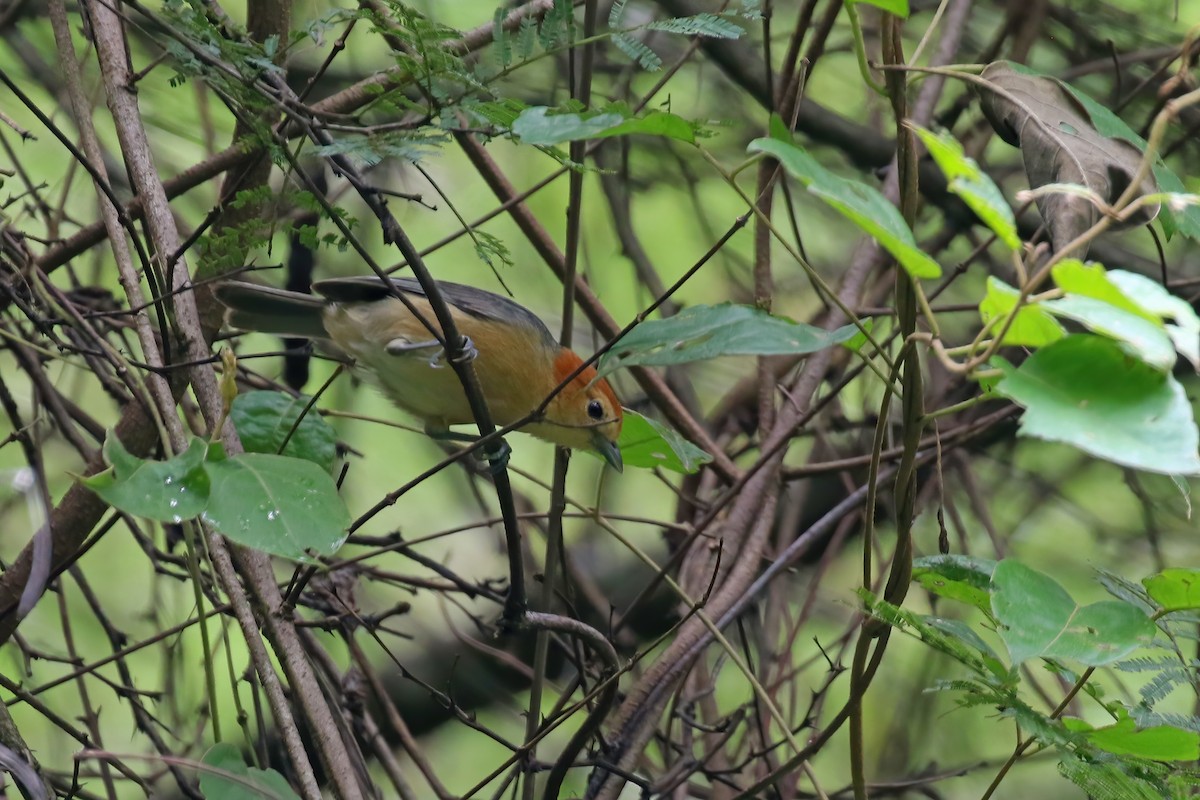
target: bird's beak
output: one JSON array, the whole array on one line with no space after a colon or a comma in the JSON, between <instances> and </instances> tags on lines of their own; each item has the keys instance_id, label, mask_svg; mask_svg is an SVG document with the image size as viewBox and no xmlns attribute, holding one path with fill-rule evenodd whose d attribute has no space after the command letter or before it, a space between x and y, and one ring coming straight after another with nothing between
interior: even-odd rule
<instances>
[{"instance_id":1,"label":"bird's beak","mask_svg":"<svg viewBox=\"0 0 1200 800\"><path fill-rule=\"evenodd\" d=\"M623 472L623 462L620 450L617 443L606 438L598 432L593 435L593 449L600 454L603 459L614 469L618 472Z\"/></svg>"}]
</instances>

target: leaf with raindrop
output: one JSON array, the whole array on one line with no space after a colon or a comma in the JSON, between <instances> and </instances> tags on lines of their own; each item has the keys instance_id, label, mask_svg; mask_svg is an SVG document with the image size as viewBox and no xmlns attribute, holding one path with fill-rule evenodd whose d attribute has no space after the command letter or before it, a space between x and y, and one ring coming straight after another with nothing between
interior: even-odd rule
<instances>
[{"instance_id":1,"label":"leaf with raindrop","mask_svg":"<svg viewBox=\"0 0 1200 800\"><path fill-rule=\"evenodd\" d=\"M303 561L335 552L345 540L351 519L330 475L312 461L269 454L243 453L231 458L224 457L223 449L213 446L206 467L212 482L212 492L202 517L227 538L246 546L272 554Z\"/></svg>"},{"instance_id":2,"label":"leaf with raindrop","mask_svg":"<svg viewBox=\"0 0 1200 800\"><path fill-rule=\"evenodd\" d=\"M209 498L210 480L204 466L206 443L200 439L194 439L183 453L164 461L143 460L129 453L111 430L103 445L103 453L111 468L92 476L81 479L82 483L114 507L133 515L165 522L178 523L196 516L203 510Z\"/></svg>"},{"instance_id":3,"label":"leaf with raindrop","mask_svg":"<svg viewBox=\"0 0 1200 800\"><path fill-rule=\"evenodd\" d=\"M111 432L102 449L110 468L80 481L113 507L130 514L164 522L178 523L201 515L216 530L237 543L272 554L300 560L333 553L343 544L351 520L331 475L312 460L270 454L244 453L228 458L222 445L194 437L184 453L164 461L145 460L131 455Z\"/></svg>"}]
</instances>

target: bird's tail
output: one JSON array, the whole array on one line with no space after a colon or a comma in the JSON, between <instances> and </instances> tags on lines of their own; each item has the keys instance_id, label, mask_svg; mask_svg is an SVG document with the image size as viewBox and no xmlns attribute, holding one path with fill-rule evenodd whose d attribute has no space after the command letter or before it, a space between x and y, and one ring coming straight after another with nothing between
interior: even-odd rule
<instances>
[{"instance_id":1,"label":"bird's tail","mask_svg":"<svg viewBox=\"0 0 1200 800\"><path fill-rule=\"evenodd\" d=\"M214 293L218 300L227 307L226 322L230 327L286 336L294 336L313 339L328 338L322 319L323 301L308 295L256 284L236 281L227 281L216 287Z\"/></svg>"}]
</instances>

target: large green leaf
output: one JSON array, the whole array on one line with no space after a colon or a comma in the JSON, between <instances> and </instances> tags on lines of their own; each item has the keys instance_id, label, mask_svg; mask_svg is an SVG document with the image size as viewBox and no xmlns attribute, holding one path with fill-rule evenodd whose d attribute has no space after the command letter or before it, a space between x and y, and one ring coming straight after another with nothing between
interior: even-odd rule
<instances>
[{"instance_id":1,"label":"large green leaf","mask_svg":"<svg viewBox=\"0 0 1200 800\"><path fill-rule=\"evenodd\" d=\"M1116 342L1103 337L1083 334L1068 336L1037 351L1017 368L1000 358L995 361L1005 374L994 390L1025 407L1020 434L1067 443L1096 456L1126 466L1158 473L1185 475L1200 474L1200 457L1196 454L1200 439L1190 404L1180 384L1173 377L1128 356Z\"/></svg>"},{"instance_id":2,"label":"large green leaf","mask_svg":"<svg viewBox=\"0 0 1200 800\"><path fill-rule=\"evenodd\" d=\"M82 483L115 508L133 515L165 522L178 523L199 515L209 499L210 481L204 467L206 445L202 439L193 439L186 451L166 461L148 461L137 458L128 453L114 433L110 431L103 446L103 452L107 462L112 465L109 469L90 477L81 479Z\"/></svg>"},{"instance_id":3,"label":"large green leaf","mask_svg":"<svg viewBox=\"0 0 1200 800\"><path fill-rule=\"evenodd\" d=\"M299 560L308 560L311 554L332 554L344 543L350 521L349 514L329 473L312 462L283 456L249 453L226 459L219 447L213 446L206 466L212 481L212 495L203 515L221 534L238 543L269 553Z\"/></svg>"},{"instance_id":4,"label":"large green leaf","mask_svg":"<svg viewBox=\"0 0 1200 800\"><path fill-rule=\"evenodd\" d=\"M293 397L282 392L266 391L253 391L238 395L234 400L230 414L244 449L248 452L286 455L311 461L332 472L336 456L336 435L332 427L314 410L310 410L297 425L297 421L311 399L305 396ZM288 443L281 453L280 448L286 438Z\"/></svg>"},{"instance_id":5,"label":"large green leaf","mask_svg":"<svg viewBox=\"0 0 1200 800\"><path fill-rule=\"evenodd\" d=\"M941 266L918 247L912 232L897 209L876 189L865 184L838 176L824 168L802 148L790 142L766 138L753 140L747 149L751 152L761 152L776 158L785 169L804 184L809 192L819 197L869 234L894 257L909 274L916 278L938 278L941 274Z\"/></svg>"},{"instance_id":6,"label":"large green leaf","mask_svg":"<svg viewBox=\"0 0 1200 800\"><path fill-rule=\"evenodd\" d=\"M1157 628L1141 609L1120 601L1103 601L1082 607L1053 579L1014 560L1006 559L997 565L992 577L992 613L1002 626L1000 632L1008 648L1014 666L1031 658L1069 659L1091 666L1100 666L1120 659L1153 640Z\"/></svg>"},{"instance_id":7,"label":"large green leaf","mask_svg":"<svg viewBox=\"0 0 1200 800\"><path fill-rule=\"evenodd\" d=\"M598 367L600 374L607 374L621 367L636 365L674 365L726 356L769 355L795 355L811 353L851 339L858 330L852 325L830 331L782 318L750 306L722 304L715 306L692 306L667 319L642 322L616 344L601 360Z\"/></svg>"},{"instance_id":8,"label":"large green leaf","mask_svg":"<svg viewBox=\"0 0 1200 800\"><path fill-rule=\"evenodd\" d=\"M1026 303L1016 312L1016 317L1004 335L1003 344L1040 347L1062 338L1065 334L1062 326L1038 303ZM998 335L1003 328L1003 322L1015 309L1021 293L994 276L988 276L987 291L979 306L980 315L985 323L998 320L992 327L992 332Z\"/></svg>"},{"instance_id":9,"label":"large green leaf","mask_svg":"<svg viewBox=\"0 0 1200 800\"><path fill-rule=\"evenodd\" d=\"M912 130L918 135L941 170L948 180L948 190L962 198L969 208L1012 250L1020 249L1020 241L1013 212L1000 189L978 166L974 160L966 156L960 143L948 133L938 134L911 123Z\"/></svg>"},{"instance_id":10,"label":"large green leaf","mask_svg":"<svg viewBox=\"0 0 1200 800\"><path fill-rule=\"evenodd\" d=\"M228 742L214 745L205 755L201 762L209 768L200 771L200 789L206 800L299 800L299 796L292 790L283 776L274 770L263 770L247 766L237 748Z\"/></svg>"},{"instance_id":11,"label":"large green leaf","mask_svg":"<svg viewBox=\"0 0 1200 800\"><path fill-rule=\"evenodd\" d=\"M654 468L658 467L676 472L688 474L696 472L702 465L712 460L711 455L693 444L672 428L630 410L626 409L619 442L623 462L626 467Z\"/></svg>"}]
</instances>

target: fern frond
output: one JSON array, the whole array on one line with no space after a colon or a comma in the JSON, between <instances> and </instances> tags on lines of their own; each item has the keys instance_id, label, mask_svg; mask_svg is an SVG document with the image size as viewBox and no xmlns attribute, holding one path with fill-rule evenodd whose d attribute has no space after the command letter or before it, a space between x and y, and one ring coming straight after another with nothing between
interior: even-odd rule
<instances>
[{"instance_id":1,"label":"fern frond","mask_svg":"<svg viewBox=\"0 0 1200 800\"><path fill-rule=\"evenodd\" d=\"M504 7L497 7L493 19L493 32L494 54L499 67L503 69L509 66L513 59L513 53L510 36L503 24L506 15Z\"/></svg>"},{"instance_id":2,"label":"fern frond","mask_svg":"<svg viewBox=\"0 0 1200 800\"><path fill-rule=\"evenodd\" d=\"M694 16L655 21L641 27L647 29L682 35L734 39L741 37L745 32L743 28L733 22L716 15L708 13L702 13Z\"/></svg>"},{"instance_id":3,"label":"fern frond","mask_svg":"<svg viewBox=\"0 0 1200 800\"><path fill-rule=\"evenodd\" d=\"M537 44L537 21L531 16L525 16L521 21L517 35L516 56L523 61L531 57Z\"/></svg>"},{"instance_id":4,"label":"fern frond","mask_svg":"<svg viewBox=\"0 0 1200 800\"><path fill-rule=\"evenodd\" d=\"M618 33L613 36L613 44L643 69L649 72L658 71L662 66L662 60L647 44L624 33Z\"/></svg>"},{"instance_id":5,"label":"fern frond","mask_svg":"<svg viewBox=\"0 0 1200 800\"><path fill-rule=\"evenodd\" d=\"M624 9L626 4L626 0L615 0L611 8L608 20L608 24L610 28L617 28L623 15Z\"/></svg>"}]
</instances>

